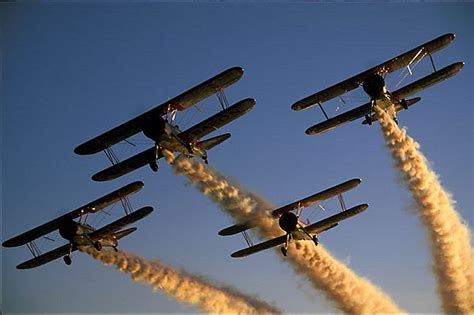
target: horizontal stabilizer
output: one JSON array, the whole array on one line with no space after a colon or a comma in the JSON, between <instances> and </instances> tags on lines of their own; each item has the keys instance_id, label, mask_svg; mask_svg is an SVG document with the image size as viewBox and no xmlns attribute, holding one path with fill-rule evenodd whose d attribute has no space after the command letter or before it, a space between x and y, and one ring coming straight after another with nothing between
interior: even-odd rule
<instances>
[{"instance_id":1,"label":"horizontal stabilizer","mask_svg":"<svg viewBox=\"0 0 474 315\"><path fill-rule=\"evenodd\" d=\"M116 239L120 239L136 231L138 229L135 227L133 227L131 228L117 232L114 233L114 235Z\"/></svg>"},{"instance_id":2,"label":"horizontal stabilizer","mask_svg":"<svg viewBox=\"0 0 474 315\"><path fill-rule=\"evenodd\" d=\"M401 103L397 103L395 106L395 111L398 112L402 110L406 109L421 100L421 97L417 97L412 99L406 100L402 100L403 104ZM373 122L377 121L376 115L374 114L372 114L370 118L371 122ZM362 124L364 124L364 125L368 124L367 118L363 120Z\"/></svg>"},{"instance_id":3,"label":"horizontal stabilizer","mask_svg":"<svg viewBox=\"0 0 474 315\"><path fill-rule=\"evenodd\" d=\"M359 185L363 181L360 179L352 179L345 182L332 187L300 200L284 206L272 211L272 215L275 217L279 217L283 214L289 212L298 208L298 207L303 208L308 207L312 205L320 202L327 199L352 189Z\"/></svg>"},{"instance_id":4,"label":"horizontal stabilizer","mask_svg":"<svg viewBox=\"0 0 474 315\"><path fill-rule=\"evenodd\" d=\"M89 203L81 207L44 224L30 230L4 242L1 246L8 247L21 246L53 231L59 228L60 222L73 220L88 213L94 213L107 207L125 197L135 193L142 189L144 187L144 183L140 181L135 181Z\"/></svg>"},{"instance_id":5,"label":"horizontal stabilizer","mask_svg":"<svg viewBox=\"0 0 474 315\"><path fill-rule=\"evenodd\" d=\"M253 225L249 222L242 224L237 224L221 230L218 233L218 235L223 236L228 236L237 234L242 232L253 227L255 225Z\"/></svg>"},{"instance_id":6,"label":"horizontal stabilizer","mask_svg":"<svg viewBox=\"0 0 474 315\"><path fill-rule=\"evenodd\" d=\"M205 150L209 150L228 139L232 136L231 135L230 133L226 133L226 134L221 135L205 140L201 141L197 143L197 146Z\"/></svg>"}]
</instances>

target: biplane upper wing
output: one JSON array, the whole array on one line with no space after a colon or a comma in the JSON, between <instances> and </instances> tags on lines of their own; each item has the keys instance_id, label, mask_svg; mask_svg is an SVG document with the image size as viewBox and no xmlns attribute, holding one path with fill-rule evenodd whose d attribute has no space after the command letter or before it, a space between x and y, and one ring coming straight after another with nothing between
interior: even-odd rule
<instances>
[{"instance_id":1,"label":"biplane upper wing","mask_svg":"<svg viewBox=\"0 0 474 315\"><path fill-rule=\"evenodd\" d=\"M16 269L28 269L37 267L64 256L68 254L70 249L70 245L69 243L62 246L43 254L17 265ZM78 249L74 246L73 245L72 250L73 251L74 251Z\"/></svg>"},{"instance_id":2,"label":"biplane upper wing","mask_svg":"<svg viewBox=\"0 0 474 315\"><path fill-rule=\"evenodd\" d=\"M356 88L364 81L366 77L372 74L383 74L393 72L420 60L428 54L431 54L445 47L453 41L455 37L453 33L448 33L432 40L379 65L354 76L339 83L318 92L298 101L291 106L293 110L300 111L322 103L352 90Z\"/></svg>"},{"instance_id":3,"label":"biplane upper wing","mask_svg":"<svg viewBox=\"0 0 474 315\"><path fill-rule=\"evenodd\" d=\"M419 92L435 84L443 81L458 73L463 68L464 64L463 62L456 62L444 68L434 72L393 92L391 93L394 98L395 104L395 111L397 112L404 109L403 105L400 102L404 100L409 96ZM319 134L330 130L340 125L360 118L371 113L371 106L369 102L363 105L339 115L317 124L307 129L305 134L312 135ZM405 106L408 107L414 104L420 100L420 98L415 98L410 100L405 100ZM370 119L372 121L377 120L373 114ZM367 120L362 123L366 124Z\"/></svg>"},{"instance_id":4,"label":"biplane upper wing","mask_svg":"<svg viewBox=\"0 0 474 315\"><path fill-rule=\"evenodd\" d=\"M243 74L243 69L239 67L234 67L223 71L223 72L192 88L172 99L112 129L78 146L74 150L75 154L84 155L94 154L109 147L118 142L132 136L142 130L141 124L142 120L152 117L162 116L174 110L182 111L223 89L239 80Z\"/></svg>"},{"instance_id":5,"label":"biplane upper wing","mask_svg":"<svg viewBox=\"0 0 474 315\"><path fill-rule=\"evenodd\" d=\"M359 185L363 181L360 179L352 179L345 182L332 187L300 200L279 208L271 212L274 217L279 217L283 214L290 211L294 210L298 208L304 208L320 202L327 199L352 189Z\"/></svg>"},{"instance_id":6,"label":"biplane upper wing","mask_svg":"<svg viewBox=\"0 0 474 315\"><path fill-rule=\"evenodd\" d=\"M330 229L335 226L341 221L353 216L362 212L369 207L367 204L361 204L345 211L343 211L337 214L302 228L306 230L307 233L319 234ZM231 254L231 257L243 257L277 246L286 243L286 235L282 235L273 239L263 242L235 252Z\"/></svg>"},{"instance_id":7,"label":"biplane upper wing","mask_svg":"<svg viewBox=\"0 0 474 315\"><path fill-rule=\"evenodd\" d=\"M106 181L114 179L119 177L150 163L152 161L154 161L163 157L161 150L158 151L158 157L155 153L156 151L155 146L148 149L129 158L111 166L93 175L92 178L95 181Z\"/></svg>"},{"instance_id":8,"label":"biplane upper wing","mask_svg":"<svg viewBox=\"0 0 474 315\"><path fill-rule=\"evenodd\" d=\"M179 134L179 138L185 142L189 143L196 140L201 138L227 124L241 116L250 111L256 103L255 99L247 98L223 110L201 122L193 126Z\"/></svg>"},{"instance_id":9,"label":"biplane upper wing","mask_svg":"<svg viewBox=\"0 0 474 315\"><path fill-rule=\"evenodd\" d=\"M142 219L148 215L153 211L153 207L147 206L133 212L95 231L90 234L90 238L93 240L97 240L113 233L130 224Z\"/></svg>"},{"instance_id":10,"label":"biplane upper wing","mask_svg":"<svg viewBox=\"0 0 474 315\"><path fill-rule=\"evenodd\" d=\"M59 228L60 223L66 220L73 220L88 213L94 213L109 206L110 205L127 196L137 192L143 188L144 184L140 181L136 181L120 188L108 194L77 209L63 215L55 219L19 235L4 242L3 242L2 246L7 247L11 247L20 246L32 241Z\"/></svg>"}]
</instances>

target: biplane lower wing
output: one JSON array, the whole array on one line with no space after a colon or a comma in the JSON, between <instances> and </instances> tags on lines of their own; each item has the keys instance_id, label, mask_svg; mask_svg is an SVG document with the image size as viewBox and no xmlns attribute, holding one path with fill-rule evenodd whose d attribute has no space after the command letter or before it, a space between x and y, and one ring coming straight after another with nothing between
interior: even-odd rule
<instances>
[{"instance_id":1,"label":"biplane lower wing","mask_svg":"<svg viewBox=\"0 0 474 315\"><path fill-rule=\"evenodd\" d=\"M293 110L300 111L311 107L341 95L355 89L371 74L384 74L393 72L420 60L429 54L431 54L445 47L453 41L455 37L455 34L448 33L432 40L394 58L343 81L298 101L291 106Z\"/></svg>"},{"instance_id":2,"label":"biplane lower wing","mask_svg":"<svg viewBox=\"0 0 474 315\"><path fill-rule=\"evenodd\" d=\"M41 255L17 265L16 269L29 269L37 267L62 257L68 254L69 254L70 248L70 244L66 244L62 246ZM74 251L78 249L74 245L70 250Z\"/></svg>"},{"instance_id":3,"label":"biplane lower wing","mask_svg":"<svg viewBox=\"0 0 474 315\"><path fill-rule=\"evenodd\" d=\"M287 212L300 208L304 208L320 202L336 195L341 194L358 186L362 181L361 179L352 179L345 182L332 187L300 200L279 208L271 212L274 217L278 217Z\"/></svg>"},{"instance_id":4,"label":"biplane lower wing","mask_svg":"<svg viewBox=\"0 0 474 315\"><path fill-rule=\"evenodd\" d=\"M368 208L368 204L362 204L353 207L349 209L338 213L325 219L319 221L315 223L309 225L303 228L309 233L318 234L327 230L333 227L333 225L339 222L349 218L358 214L364 211Z\"/></svg>"},{"instance_id":5,"label":"biplane lower wing","mask_svg":"<svg viewBox=\"0 0 474 315\"><path fill-rule=\"evenodd\" d=\"M241 116L250 111L256 103L255 99L247 98L223 110L201 122L193 126L179 134L179 138L184 142L189 143L197 140L203 137L227 124Z\"/></svg>"},{"instance_id":6,"label":"biplane lower wing","mask_svg":"<svg viewBox=\"0 0 474 315\"><path fill-rule=\"evenodd\" d=\"M137 221L142 219L147 216L153 211L153 207L147 206L149 207L144 207L129 214L95 231L90 234L90 238L93 240L97 240L103 238L108 235L112 234L124 227ZM134 231L130 231L130 233Z\"/></svg>"},{"instance_id":7,"label":"biplane lower wing","mask_svg":"<svg viewBox=\"0 0 474 315\"><path fill-rule=\"evenodd\" d=\"M113 145L118 142L128 138L142 130L142 121L154 117L162 116L175 110L182 111L236 82L243 76L243 69L239 67L234 67L227 70L190 89L176 97L126 122L76 147L74 150L75 154L84 155L95 154Z\"/></svg>"},{"instance_id":8,"label":"biplane lower wing","mask_svg":"<svg viewBox=\"0 0 474 315\"><path fill-rule=\"evenodd\" d=\"M322 220L315 223L301 228L301 229L305 229L307 233L319 234L328 230L338 225L338 221L339 222L358 214L362 212L369 207L367 204L362 204ZM287 238L286 234L264 242L263 242L235 252L231 254L231 257L243 257L280 245L285 243Z\"/></svg>"},{"instance_id":9,"label":"biplane lower wing","mask_svg":"<svg viewBox=\"0 0 474 315\"><path fill-rule=\"evenodd\" d=\"M148 164L157 160L163 157L161 150L158 150L158 156L156 156L156 148L152 147L116 164L105 169L97 173L92 176L92 180L97 181L106 181L114 179L129 173Z\"/></svg>"},{"instance_id":10,"label":"biplane lower wing","mask_svg":"<svg viewBox=\"0 0 474 315\"><path fill-rule=\"evenodd\" d=\"M403 87L396 91L392 92L392 94L396 99L401 100L405 98L421 91L435 84L443 81L453 76L463 69L464 63L462 62L457 62L452 64L430 74L422 78Z\"/></svg>"},{"instance_id":11,"label":"biplane lower wing","mask_svg":"<svg viewBox=\"0 0 474 315\"><path fill-rule=\"evenodd\" d=\"M272 248L285 243L287 238L287 235L283 235L276 238L271 239L255 245L235 252L231 254L231 257L237 258L242 257L248 256L255 253L268 249Z\"/></svg>"},{"instance_id":12,"label":"biplane lower wing","mask_svg":"<svg viewBox=\"0 0 474 315\"><path fill-rule=\"evenodd\" d=\"M360 118L371 113L372 107L370 102L363 105L348 111L317 124L307 129L305 133L309 135L314 135L322 133L333 129L338 126L343 124Z\"/></svg>"},{"instance_id":13,"label":"biplane lower wing","mask_svg":"<svg viewBox=\"0 0 474 315\"><path fill-rule=\"evenodd\" d=\"M120 188L81 207L44 224L30 230L15 237L3 242L2 246L7 247L11 247L20 246L28 243L59 228L59 226L62 222L75 219L88 213L94 213L107 207L125 197L137 192L143 188L144 184L140 181L136 181Z\"/></svg>"}]
</instances>

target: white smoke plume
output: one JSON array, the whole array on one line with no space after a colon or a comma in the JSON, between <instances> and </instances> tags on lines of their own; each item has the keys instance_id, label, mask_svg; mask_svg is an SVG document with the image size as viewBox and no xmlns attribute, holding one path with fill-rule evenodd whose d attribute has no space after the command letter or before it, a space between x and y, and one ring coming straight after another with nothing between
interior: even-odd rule
<instances>
[{"instance_id":1,"label":"white smoke plume","mask_svg":"<svg viewBox=\"0 0 474 315\"><path fill-rule=\"evenodd\" d=\"M419 150L419 144L406 134L406 130L399 128L386 112L375 106L375 108L385 140L395 162L396 167L401 173L415 201L419 216L428 234L430 248L433 258L433 269L437 279L437 291L441 298L443 310L450 314L470 313L474 312L474 257L472 248L470 244L470 232L468 226L463 224L460 217L454 208L454 204L449 193L444 190L436 174L431 170L425 157Z\"/></svg>"},{"instance_id":2,"label":"white smoke plume","mask_svg":"<svg viewBox=\"0 0 474 315\"><path fill-rule=\"evenodd\" d=\"M122 272L127 272L131 274L131 279L136 282L144 282L151 286L154 291L159 290L163 291L166 295L182 303L195 306L201 311L214 314L234 313L241 314L268 314L281 313L278 309L253 297L247 296L230 287L219 287L206 280L201 277L194 276L182 271L178 271L157 261L150 261L147 259L133 254L129 252L105 250L98 251L91 247L81 247L80 250L100 261L105 265L115 265L117 269Z\"/></svg>"},{"instance_id":3,"label":"white smoke plume","mask_svg":"<svg viewBox=\"0 0 474 315\"><path fill-rule=\"evenodd\" d=\"M306 245L299 242L289 247L289 255L287 259L291 264L295 271L310 281L314 288L321 289L337 308L347 313L357 314L390 313L398 313L402 312L387 295L368 280L360 277L344 265L331 256L322 246ZM175 159L172 153L165 151L165 158L175 169L176 173L185 175L203 194L207 195L238 222L244 222L249 219L256 223L257 232L264 239L272 238L283 234L275 219L269 216L270 212L274 207L261 197L249 192L235 184L232 184L216 171L200 162L182 157Z\"/></svg>"}]
</instances>

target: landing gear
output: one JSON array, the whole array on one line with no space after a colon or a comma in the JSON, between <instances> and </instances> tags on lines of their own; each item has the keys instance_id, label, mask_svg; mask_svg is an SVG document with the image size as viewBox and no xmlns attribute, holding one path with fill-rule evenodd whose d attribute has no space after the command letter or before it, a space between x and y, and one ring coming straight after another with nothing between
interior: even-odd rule
<instances>
[{"instance_id":1,"label":"landing gear","mask_svg":"<svg viewBox=\"0 0 474 315\"><path fill-rule=\"evenodd\" d=\"M207 166L208 162L207 158L203 158L205 164L206 164Z\"/></svg>"},{"instance_id":2,"label":"landing gear","mask_svg":"<svg viewBox=\"0 0 474 315\"><path fill-rule=\"evenodd\" d=\"M118 252L118 250L116 246L113 247L113 248L115 252Z\"/></svg>"},{"instance_id":3,"label":"landing gear","mask_svg":"<svg viewBox=\"0 0 474 315\"><path fill-rule=\"evenodd\" d=\"M370 116L369 115L365 115L365 118L368 125L372 125L372 120Z\"/></svg>"},{"instance_id":4,"label":"landing gear","mask_svg":"<svg viewBox=\"0 0 474 315\"><path fill-rule=\"evenodd\" d=\"M394 122L398 125L399 124L398 121L397 117L393 117Z\"/></svg>"},{"instance_id":5,"label":"landing gear","mask_svg":"<svg viewBox=\"0 0 474 315\"><path fill-rule=\"evenodd\" d=\"M63 259L66 265L71 265L72 261L71 257L69 256L71 255L67 255L63 257Z\"/></svg>"},{"instance_id":6,"label":"landing gear","mask_svg":"<svg viewBox=\"0 0 474 315\"><path fill-rule=\"evenodd\" d=\"M101 251L102 247L102 245L99 241L95 241L97 242L94 242L94 247L97 251Z\"/></svg>"},{"instance_id":7,"label":"landing gear","mask_svg":"<svg viewBox=\"0 0 474 315\"><path fill-rule=\"evenodd\" d=\"M313 243L314 241L315 246L318 246L319 242L318 237L315 235L312 236Z\"/></svg>"},{"instance_id":8,"label":"landing gear","mask_svg":"<svg viewBox=\"0 0 474 315\"><path fill-rule=\"evenodd\" d=\"M284 257L285 256L286 258L287 254L287 248L283 247L281 247L281 251Z\"/></svg>"}]
</instances>

